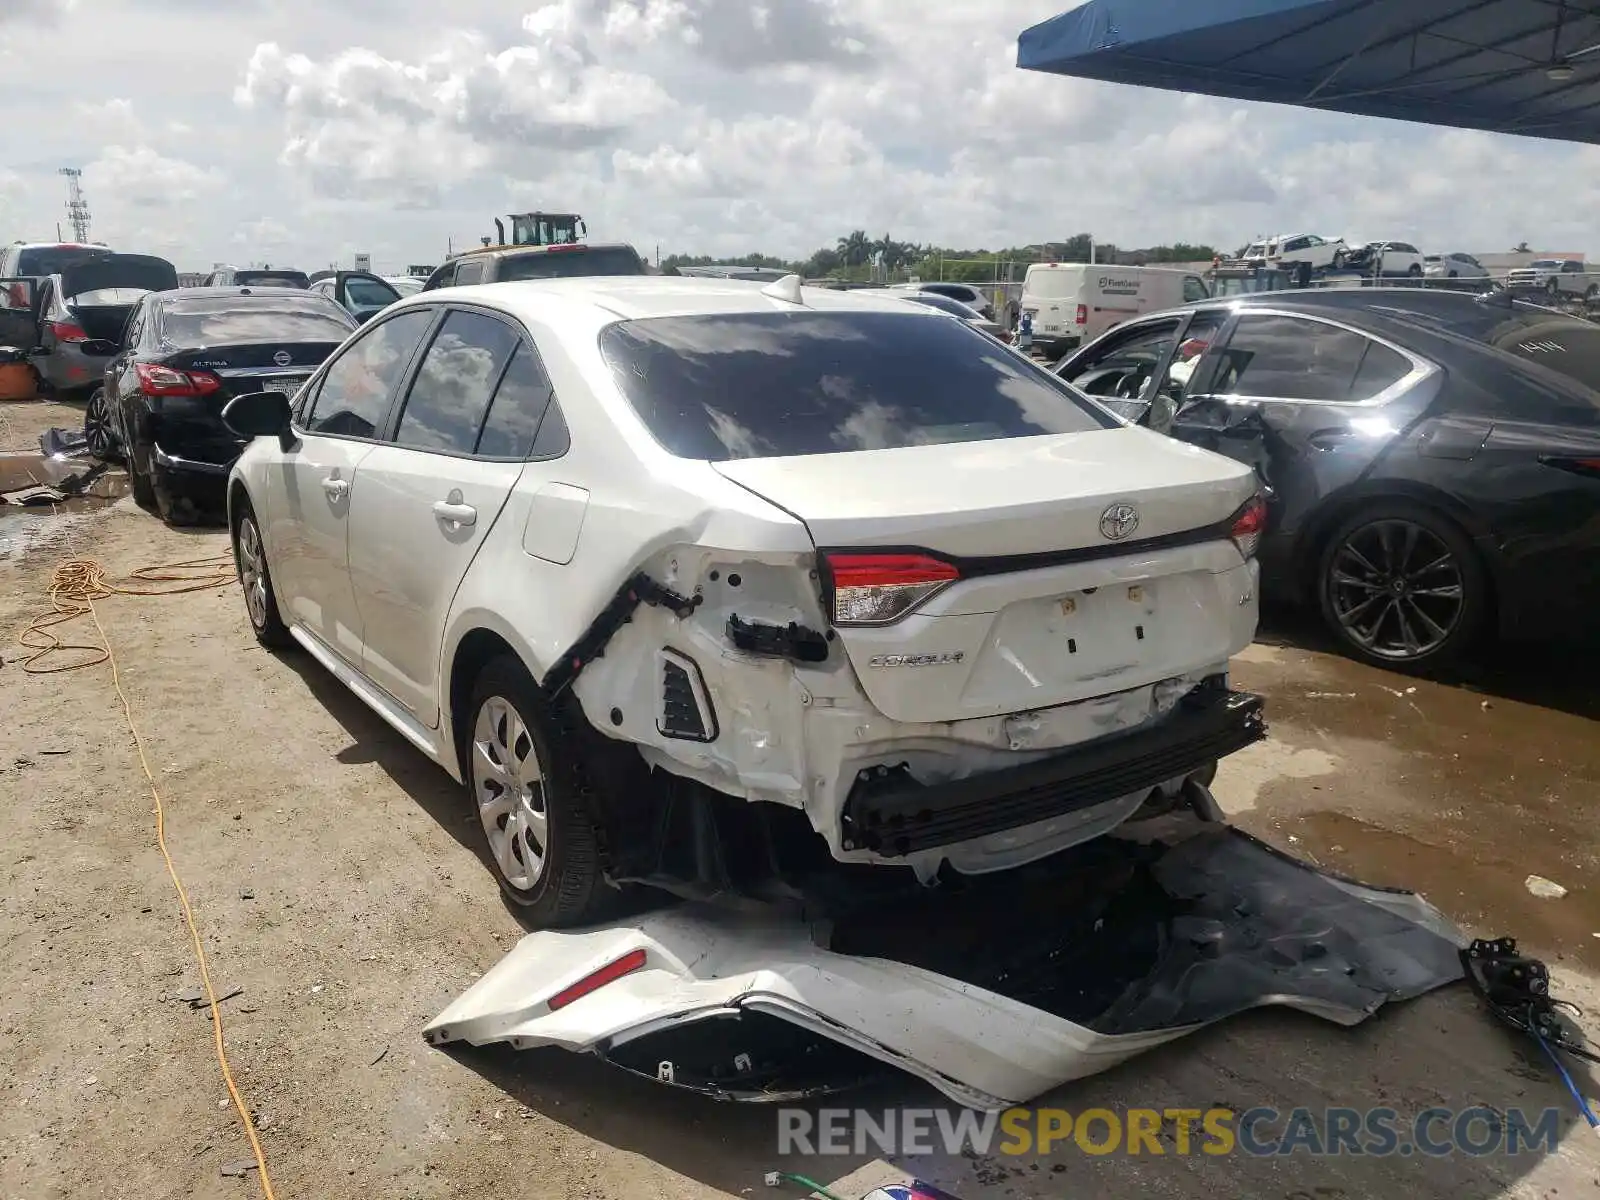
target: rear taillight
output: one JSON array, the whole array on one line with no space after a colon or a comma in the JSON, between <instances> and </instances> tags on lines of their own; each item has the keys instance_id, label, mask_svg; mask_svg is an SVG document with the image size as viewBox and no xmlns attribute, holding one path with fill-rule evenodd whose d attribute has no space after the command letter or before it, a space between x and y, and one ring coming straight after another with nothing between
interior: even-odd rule
<instances>
[{"instance_id":1,"label":"rear taillight","mask_svg":"<svg viewBox=\"0 0 1600 1200\"><path fill-rule=\"evenodd\" d=\"M1585 458L1546 456L1540 460L1545 464L1577 474L1589 476L1600 477L1600 458L1587 457Z\"/></svg>"},{"instance_id":2,"label":"rear taillight","mask_svg":"<svg viewBox=\"0 0 1600 1200\"><path fill-rule=\"evenodd\" d=\"M83 342L88 340L88 334L81 326L74 322L49 322L48 327L58 342Z\"/></svg>"},{"instance_id":3,"label":"rear taillight","mask_svg":"<svg viewBox=\"0 0 1600 1200\"><path fill-rule=\"evenodd\" d=\"M220 378L208 372L200 371L185 372L158 364L140 362L135 365L141 391L148 396L203 396L218 391L222 385Z\"/></svg>"},{"instance_id":4,"label":"rear taillight","mask_svg":"<svg viewBox=\"0 0 1600 1200\"><path fill-rule=\"evenodd\" d=\"M1230 537L1243 557L1248 560L1256 555L1262 535L1266 529L1268 509L1263 498L1257 494L1235 514L1230 531Z\"/></svg>"},{"instance_id":5,"label":"rear taillight","mask_svg":"<svg viewBox=\"0 0 1600 1200\"><path fill-rule=\"evenodd\" d=\"M641 947L603 966L557 994L550 1000L548 1006L551 1011L556 1011L627 975L642 969L646 964L646 951Z\"/></svg>"},{"instance_id":6,"label":"rear taillight","mask_svg":"<svg viewBox=\"0 0 1600 1200\"><path fill-rule=\"evenodd\" d=\"M1086 325L1088 316L1088 307L1084 304L1078 304L1076 308L1075 321L1076 325Z\"/></svg>"},{"instance_id":7,"label":"rear taillight","mask_svg":"<svg viewBox=\"0 0 1600 1200\"><path fill-rule=\"evenodd\" d=\"M881 625L897 620L960 577L960 570L950 563L926 555L910 553L834 553L825 556L833 586L833 622L842 626Z\"/></svg>"}]
</instances>

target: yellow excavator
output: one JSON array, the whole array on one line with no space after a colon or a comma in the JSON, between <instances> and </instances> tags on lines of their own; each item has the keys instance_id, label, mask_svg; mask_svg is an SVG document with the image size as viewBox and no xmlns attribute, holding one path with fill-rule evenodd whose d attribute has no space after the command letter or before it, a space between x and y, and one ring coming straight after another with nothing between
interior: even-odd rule
<instances>
[{"instance_id":1,"label":"yellow excavator","mask_svg":"<svg viewBox=\"0 0 1600 1200\"><path fill-rule=\"evenodd\" d=\"M575 213L530 212L510 215L511 237L507 241L505 226L501 219L494 218L499 246L533 246L574 244L587 237L586 226L581 216Z\"/></svg>"}]
</instances>

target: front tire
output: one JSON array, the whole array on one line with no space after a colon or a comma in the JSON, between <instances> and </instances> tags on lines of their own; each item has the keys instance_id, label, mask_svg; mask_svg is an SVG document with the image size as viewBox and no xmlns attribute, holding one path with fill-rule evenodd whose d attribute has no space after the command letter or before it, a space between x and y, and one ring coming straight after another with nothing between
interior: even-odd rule
<instances>
[{"instance_id":1,"label":"front tire","mask_svg":"<svg viewBox=\"0 0 1600 1200\"><path fill-rule=\"evenodd\" d=\"M1417 279L1421 278L1423 272L1421 266L1413 263L1409 268L1407 273L1410 278Z\"/></svg>"},{"instance_id":2,"label":"front tire","mask_svg":"<svg viewBox=\"0 0 1600 1200\"><path fill-rule=\"evenodd\" d=\"M1333 256L1331 265L1333 270L1343 270L1346 264L1346 254L1342 251L1336 251Z\"/></svg>"},{"instance_id":3,"label":"front tire","mask_svg":"<svg viewBox=\"0 0 1600 1200\"><path fill-rule=\"evenodd\" d=\"M585 924L597 919L607 897L602 871L597 814L581 761L583 739L564 728L521 661L507 655L488 662L474 684L466 714L466 777L470 798L478 814L493 867L503 892L534 928L553 928Z\"/></svg>"},{"instance_id":4,"label":"front tire","mask_svg":"<svg viewBox=\"0 0 1600 1200\"><path fill-rule=\"evenodd\" d=\"M253 632L258 642L270 649L277 650L293 646L293 640L281 617L277 603L258 522L250 504L245 500L235 520L233 534L234 558Z\"/></svg>"},{"instance_id":5,"label":"front tire","mask_svg":"<svg viewBox=\"0 0 1600 1200\"><path fill-rule=\"evenodd\" d=\"M115 431L105 390L102 385L93 392L86 405L84 423L84 436L90 452L97 458L107 461L114 461L122 456L120 452L120 442Z\"/></svg>"},{"instance_id":6,"label":"front tire","mask_svg":"<svg viewBox=\"0 0 1600 1200\"><path fill-rule=\"evenodd\" d=\"M1450 520L1428 508L1406 501L1374 503L1354 513L1336 529L1320 555L1318 581L1321 612L1328 627L1350 655L1370 664L1406 671L1432 670L1458 660L1480 638L1491 606L1487 572L1469 536Z\"/></svg>"}]
</instances>

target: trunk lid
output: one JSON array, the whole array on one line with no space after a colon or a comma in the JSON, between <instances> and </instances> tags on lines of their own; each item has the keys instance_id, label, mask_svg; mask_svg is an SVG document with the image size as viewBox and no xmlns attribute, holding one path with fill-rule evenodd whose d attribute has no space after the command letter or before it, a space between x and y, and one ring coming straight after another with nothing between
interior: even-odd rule
<instances>
[{"instance_id":1,"label":"trunk lid","mask_svg":"<svg viewBox=\"0 0 1600 1200\"><path fill-rule=\"evenodd\" d=\"M61 270L62 295L69 300L84 293L107 290L124 289L152 292L176 289L179 285L175 267L168 261L154 256L113 253L72 264Z\"/></svg>"},{"instance_id":2,"label":"trunk lid","mask_svg":"<svg viewBox=\"0 0 1600 1200\"><path fill-rule=\"evenodd\" d=\"M1127 501L1139 506L1139 522L1129 544L1209 526L1229 517L1255 490L1250 473L1230 461L1140 429L1120 428L1058 435L794 457L732 460L713 464L717 471L805 522L818 548L913 546L957 557L1044 555L1106 545L1099 523L1107 505Z\"/></svg>"},{"instance_id":3,"label":"trunk lid","mask_svg":"<svg viewBox=\"0 0 1600 1200\"><path fill-rule=\"evenodd\" d=\"M516 1050L552 1046L596 1055L652 1078L730 1099L768 1101L829 1090L815 1069L819 1046L847 1047L860 1060L908 1071L964 1106L991 1111L1019 1104L1239 1012L1267 1004L1291 1006L1342 1025L1354 1025L1386 1003L1412 998L1461 978L1460 931L1413 893L1374 890L1323 874L1225 826L1149 847L1116 838L954 891L872 901L858 896L858 911L834 913L827 942L798 918L689 906L646 914L609 927L531 933L424 1028L432 1045L509 1043ZM840 1062L836 1087L860 1080L860 1067ZM801 1036L775 1039L765 1022L785 1024Z\"/></svg>"},{"instance_id":4,"label":"trunk lid","mask_svg":"<svg viewBox=\"0 0 1600 1200\"><path fill-rule=\"evenodd\" d=\"M216 412L233 396L267 390L281 390L292 396L340 343L339 342L270 342L215 345L172 352L162 359L163 364L178 370L208 372L222 380L223 388L211 394Z\"/></svg>"},{"instance_id":5,"label":"trunk lid","mask_svg":"<svg viewBox=\"0 0 1600 1200\"><path fill-rule=\"evenodd\" d=\"M1257 608L1253 570L1226 535L1230 520L1258 487L1250 468L1139 428L1120 428L1054 436L715 464L718 471L803 521L821 552L927 552L957 566L959 577L902 618L883 625L836 625L839 637L868 697L883 715L902 722L941 722L1031 711L1121 693L1225 662L1254 637Z\"/></svg>"}]
</instances>

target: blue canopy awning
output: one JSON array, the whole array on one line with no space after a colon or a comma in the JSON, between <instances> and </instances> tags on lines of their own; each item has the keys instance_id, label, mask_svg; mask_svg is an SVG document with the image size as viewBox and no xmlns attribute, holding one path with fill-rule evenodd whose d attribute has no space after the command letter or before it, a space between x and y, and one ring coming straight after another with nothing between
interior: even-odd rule
<instances>
[{"instance_id":1,"label":"blue canopy awning","mask_svg":"<svg viewBox=\"0 0 1600 1200\"><path fill-rule=\"evenodd\" d=\"M1600 144L1600 8L1588 0L1090 0L1081 6L1022 32L1018 45L1018 67L1094 79L1487 131Z\"/></svg>"}]
</instances>

